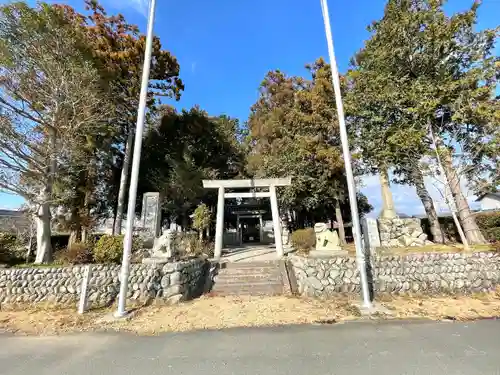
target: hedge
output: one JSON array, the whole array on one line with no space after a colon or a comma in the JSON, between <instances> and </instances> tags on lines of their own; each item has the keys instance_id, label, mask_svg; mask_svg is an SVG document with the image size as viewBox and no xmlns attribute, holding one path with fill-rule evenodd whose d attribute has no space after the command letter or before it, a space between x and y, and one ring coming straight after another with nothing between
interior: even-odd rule
<instances>
[{"instance_id":1,"label":"hedge","mask_svg":"<svg viewBox=\"0 0 500 375\"><path fill-rule=\"evenodd\" d=\"M480 212L474 214L477 223L481 231L487 240L490 242L500 241L500 212ZM439 221L443 230L450 240L454 242L460 242L459 234L452 217L440 217ZM431 241L433 240L430 231L428 219L424 217L421 222L424 232L428 234Z\"/></svg>"}]
</instances>

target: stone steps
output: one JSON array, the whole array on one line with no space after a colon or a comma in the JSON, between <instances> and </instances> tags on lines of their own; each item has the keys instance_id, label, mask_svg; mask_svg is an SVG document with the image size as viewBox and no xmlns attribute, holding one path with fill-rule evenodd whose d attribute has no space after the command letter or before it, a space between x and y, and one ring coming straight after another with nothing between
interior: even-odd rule
<instances>
[{"instance_id":1,"label":"stone steps","mask_svg":"<svg viewBox=\"0 0 500 375\"><path fill-rule=\"evenodd\" d=\"M233 269L220 269L219 271L219 275L224 276L232 276L236 277L245 276L249 276L268 275L273 273L278 274L279 269L273 268L262 268L258 267L258 268Z\"/></svg>"},{"instance_id":2,"label":"stone steps","mask_svg":"<svg viewBox=\"0 0 500 375\"><path fill-rule=\"evenodd\" d=\"M270 262L255 262L227 263L221 264L218 274L215 278L215 283L211 293L214 295L278 295L283 294L284 290L283 282L279 262L274 261Z\"/></svg>"},{"instance_id":3,"label":"stone steps","mask_svg":"<svg viewBox=\"0 0 500 375\"><path fill-rule=\"evenodd\" d=\"M211 295L216 296L277 296L283 294L282 285L275 286L271 287L269 285L265 287L243 287L239 285L235 287L230 287L226 286L223 288L214 288L210 293Z\"/></svg>"}]
</instances>

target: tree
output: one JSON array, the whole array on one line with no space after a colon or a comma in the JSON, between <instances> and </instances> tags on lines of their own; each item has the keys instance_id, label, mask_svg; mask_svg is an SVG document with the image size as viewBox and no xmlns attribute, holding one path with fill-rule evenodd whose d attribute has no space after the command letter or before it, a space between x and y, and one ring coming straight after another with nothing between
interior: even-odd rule
<instances>
[{"instance_id":1,"label":"tree","mask_svg":"<svg viewBox=\"0 0 500 375\"><path fill-rule=\"evenodd\" d=\"M57 186L63 184L71 173L78 173L79 168L84 168L82 148L75 141L101 128L108 117L107 87L103 83L88 51L78 47L85 36L73 28L61 23L49 6L41 4L36 8L31 8L24 3L20 2L0 7L0 61L1 65L0 82L0 188L21 195L31 204L37 228L37 244L36 263L49 262L52 256L51 239L51 207L67 198L62 191L57 191Z\"/></svg>"},{"instance_id":2,"label":"tree","mask_svg":"<svg viewBox=\"0 0 500 375\"><path fill-rule=\"evenodd\" d=\"M199 237L202 241L204 231L208 229L210 225L212 219L211 217L211 213L207 205L203 204L199 204L196 208L194 212L193 221L193 228L199 232Z\"/></svg>"},{"instance_id":3,"label":"tree","mask_svg":"<svg viewBox=\"0 0 500 375\"><path fill-rule=\"evenodd\" d=\"M150 128L144 139L144 151L141 161L141 174L139 192L154 191L159 191L163 197L162 208L171 220L182 219L185 228L191 212L203 201L209 206L213 206L217 200L213 192L207 192L202 185L202 179L232 179L240 174L244 161L243 152L240 142L239 125L237 121L227 116L214 117L197 107L179 113L171 107L161 107L159 121Z\"/></svg>"},{"instance_id":4,"label":"tree","mask_svg":"<svg viewBox=\"0 0 500 375\"><path fill-rule=\"evenodd\" d=\"M475 2L469 11L448 17L443 10L444 1L432 0L390 0L386 7L384 17L370 26L371 37L356 57L356 68L352 73L355 103L361 107L356 114L356 135L373 143L371 147L366 141L362 146L366 157L382 163L387 160L389 166L416 165L419 159L429 154L430 131L435 135L451 191L456 204L460 220L470 243L483 243L484 239L476 223L461 189L453 164L455 150L460 149L463 157L473 159L480 170L486 148L481 145L488 141L492 131L498 123L498 101L494 96L498 71L498 59L492 55L497 30L487 30L479 32L474 31L479 3ZM405 155L418 155L412 162Z\"/></svg>"},{"instance_id":5,"label":"tree","mask_svg":"<svg viewBox=\"0 0 500 375\"><path fill-rule=\"evenodd\" d=\"M122 14L108 15L104 8L95 0L84 0L89 14L81 15L72 8L66 5L54 5L66 21L85 33L90 41L95 60L100 67L100 73L103 79L112 83L112 96L115 108L118 115L114 123L116 130L114 136L113 146L108 154L116 155L111 161L117 161L121 163L121 174L118 188L116 192L114 234L121 234L123 214L125 207L126 191L132 155L136 122L146 37L140 33L138 27L127 22ZM153 40L148 99L148 117L154 117L159 103L158 97L172 97L178 100L184 87L179 77L179 65L176 59L167 51L163 49L159 38L155 36Z\"/></svg>"},{"instance_id":6,"label":"tree","mask_svg":"<svg viewBox=\"0 0 500 375\"><path fill-rule=\"evenodd\" d=\"M336 116L330 67L320 59L307 67L311 75L310 80L299 77L289 77L279 71L269 72L260 86L260 97L254 105L248 122L250 150L248 160L249 173L258 177L276 177L293 176L292 185L283 189L281 196L281 203L286 209L297 212L298 226L302 226L305 221L314 221L314 216L319 215L318 220L333 219L333 212L337 213L336 220L340 225L340 231L342 236L342 219L339 208L346 198L346 186L337 120Z\"/></svg>"}]
</instances>

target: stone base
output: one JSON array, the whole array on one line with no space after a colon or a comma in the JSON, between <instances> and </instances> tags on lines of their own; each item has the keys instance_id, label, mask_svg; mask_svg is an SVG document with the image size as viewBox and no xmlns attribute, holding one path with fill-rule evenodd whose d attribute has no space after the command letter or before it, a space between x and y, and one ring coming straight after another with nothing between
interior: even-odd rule
<instances>
[{"instance_id":1,"label":"stone base","mask_svg":"<svg viewBox=\"0 0 500 375\"><path fill-rule=\"evenodd\" d=\"M378 222L380 237L382 247L419 247L431 244L433 243L427 240L427 236L423 231L420 224L420 219L416 218L396 218L392 219L379 219Z\"/></svg>"},{"instance_id":2,"label":"stone base","mask_svg":"<svg viewBox=\"0 0 500 375\"><path fill-rule=\"evenodd\" d=\"M371 302L373 303L368 307L363 304L363 302L354 302L353 305L357 307L359 310L362 317L370 317L376 315L386 315L390 316L395 315L390 310L383 306L375 302Z\"/></svg>"},{"instance_id":3,"label":"stone base","mask_svg":"<svg viewBox=\"0 0 500 375\"><path fill-rule=\"evenodd\" d=\"M309 252L309 257L316 258L329 258L343 256L347 256L348 254L347 250L343 250L341 249L339 250L313 250Z\"/></svg>"},{"instance_id":4,"label":"stone base","mask_svg":"<svg viewBox=\"0 0 500 375\"><path fill-rule=\"evenodd\" d=\"M164 264L172 262L172 258L162 257L160 257L156 256L158 257L153 257L145 258L142 260L142 264L153 265L164 265Z\"/></svg>"},{"instance_id":5,"label":"stone base","mask_svg":"<svg viewBox=\"0 0 500 375\"><path fill-rule=\"evenodd\" d=\"M123 316L118 316L115 312L109 313L103 316L99 319L98 320L99 323L112 323L122 321L126 321L130 320L135 316L136 312L136 310L131 310L126 312Z\"/></svg>"}]
</instances>

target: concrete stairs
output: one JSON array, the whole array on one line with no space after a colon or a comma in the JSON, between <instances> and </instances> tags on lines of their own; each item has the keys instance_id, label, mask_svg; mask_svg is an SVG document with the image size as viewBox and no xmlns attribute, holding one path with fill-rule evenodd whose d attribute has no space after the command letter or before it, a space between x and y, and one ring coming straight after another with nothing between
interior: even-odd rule
<instances>
[{"instance_id":1,"label":"concrete stairs","mask_svg":"<svg viewBox=\"0 0 500 375\"><path fill-rule=\"evenodd\" d=\"M255 295L259 296L280 295L285 292L283 273L283 265L278 261L262 261L258 262L233 262L221 263L217 276L215 276L215 283L210 294L219 296L238 295Z\"/></svg>"}]
</instances>

